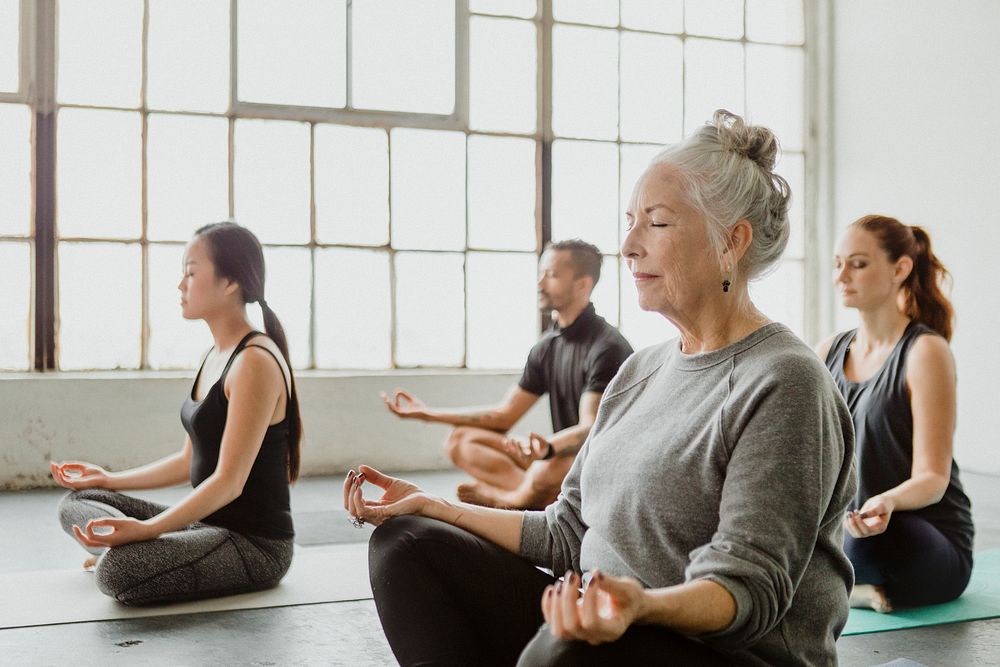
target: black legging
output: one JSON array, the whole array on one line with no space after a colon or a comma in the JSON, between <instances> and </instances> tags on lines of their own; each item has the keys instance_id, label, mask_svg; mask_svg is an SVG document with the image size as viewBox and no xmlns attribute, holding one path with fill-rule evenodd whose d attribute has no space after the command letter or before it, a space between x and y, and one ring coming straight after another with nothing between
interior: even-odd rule
<instances>
[{"instance_id":1,"label":"black legging","mask_svg":"<svg viewBox=\"0 0 1000 667\"><path fill-rule=\"evenodd\" d=\"M556 580L527 561L471 533L442 522L420 517L409 516L392 518L374 531L369 546L370 579L380 620L395 657L403 665L581 665L634 664L723 665L731 662L702 644L664 628L649 626L633 626L616 642L593 646L581 641L564 641L554 638L542 618L540 600L543 589Z\"/></svg>"},{"instance_id":2,"label":"black legging","mask_svg":"<svg viewBox=\"0 0 1000 667\"><path fill-rule=\"evenodd\" d=\"M858 539L845 534L845 551L855 570L855 584L868 584L884 586L888 597L894 608L942 603L959 597L968 584L972 568L972 554L959 548L927 520L908 512L900 512L892 515L887 530L879 535Z\"/></svg>"}]
</instances>

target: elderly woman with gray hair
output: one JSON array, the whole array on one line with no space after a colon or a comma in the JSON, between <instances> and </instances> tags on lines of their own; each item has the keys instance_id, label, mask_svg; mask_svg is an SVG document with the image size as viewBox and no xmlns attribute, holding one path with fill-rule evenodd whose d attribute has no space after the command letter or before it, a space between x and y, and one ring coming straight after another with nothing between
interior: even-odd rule
<instances>
[{"instance_id":1,"label":"elderly woman with gray hair","mask_svg":"<svg viewBox=\"0 0 1000 667\"><path fill-rule=\"evenodd\" d=\"M641 308L660 313L677 327L681 337L640 351L628 359L605 392L593 430L564 483L559 499L544 511L514 512L453 503L363 465L344 480L344 503L356 522L377 525L369 546L370 576L378 612L391 647L400 664L754 664L835 665L835 643L846 620L853 572L842 550L842 517L855 488L851 417L828 373L809 348L781 324L772 322L752 304L747 284L777 262L788 239L788 185L773 169L778 147L773 133L720 109L709 124L655 158L634 188L622 252L634 277ZM384 491L379 501L363 498L364 481Z\"/></svg>"}]
</instances>

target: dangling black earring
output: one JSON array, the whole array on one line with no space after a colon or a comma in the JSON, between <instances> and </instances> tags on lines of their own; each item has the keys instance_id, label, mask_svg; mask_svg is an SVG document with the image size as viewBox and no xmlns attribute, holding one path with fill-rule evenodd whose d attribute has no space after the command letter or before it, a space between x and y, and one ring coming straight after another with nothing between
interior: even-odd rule
<instances>
[{"instance_id":1,"label":"dangling black earring","mask_svg":"<svg viewBox=\"0 0 1000 667\"><path fill-rule=\"evenodd\" d=\"M728 293L731 283L728 279L726 279L722 281L722 291Z\"/></svg>"}]
</instances>

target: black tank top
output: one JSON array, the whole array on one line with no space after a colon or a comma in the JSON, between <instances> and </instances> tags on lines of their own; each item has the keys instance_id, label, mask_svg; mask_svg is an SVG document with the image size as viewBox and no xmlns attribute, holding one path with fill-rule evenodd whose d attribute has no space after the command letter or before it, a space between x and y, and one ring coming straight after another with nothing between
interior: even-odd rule
<instances>
[{"instance_id":1,"label":"black tank top","mask_svg":"<svg viewBox=\"0 0 1000 667\"><path fill-rule=\"evenodd\" d=\"M277 539L288 539L294 536L290 507L288 471L289 430L287 414L284 420L267 428L261 446L240 496L201 521L226 528L242 534ZM196 487L216 471L222 438L227 419L228 403L224 389L225 380L234 359L244 349L251 338L263 334L253 330L240 341L231 355L220 377L200 401L194 400L193 395L201 373L200 367L193 387L181 409L181 421L191 439L193 447L190 471L191 485ZM268 349L260 347L265 351L274 356Z\"/></svg>"},{"instance_id":2,"label":"black tank top","mask_svg":"<svg viewBox=\"0 0 1000 667\"><path fill-rule=\"evenodd\" d=\"M853 382L844 375L844 368L849 346L856 336L856 329L839 334L834 340L826 359L826 363L846 401L852 415L856 438L856 459L859 481L855 507L859 508L867 499L902 483L912 476L912 458L913 420L909 392L906 385L906 360L913 343L922 335L939 335L925 325L911 321L881 368L870 378L862 382ZM970 502L963 490L957 464L952 459L949 485L941 500L935 504L910 512L922 517L936 527L958 547L971 553L974 533Z\"/></svg>"}]
</instances>

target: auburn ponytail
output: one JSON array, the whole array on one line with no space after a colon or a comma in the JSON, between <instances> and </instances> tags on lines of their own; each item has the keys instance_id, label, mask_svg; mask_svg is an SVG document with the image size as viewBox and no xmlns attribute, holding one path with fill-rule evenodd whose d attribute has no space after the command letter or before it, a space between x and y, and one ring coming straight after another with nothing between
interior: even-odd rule
<instances>
[{"instance_id":1,"label":"auburn ponytail","mask_svg":"<svg viewBox=\"0 0 1000 667\"><path fill-rule=\"evenodd\" d=\"M932 251L930 238L925 230L917 226L908 226L891 217L878 215L868 215L854 222L852 226L871 232L878 238L880 246L887 252L890 261L894 262L904 255L912 258L913 268L903 284L904 294L903 310L908 317L929 327L950 342L953 331L954 308L942 290L942 285L950 279L950 274Z\"/></svg>"},{"instance_id":2,"label":"auburn ponytail","mask_svg":"<svg viewBox=\"0 0 1000 667\"><path fill-rule=\"evenodd\" d=\"M195 236L206 240L218 276L232 280L240 286L244 303L259 303L262 311L266 334L274 341L283 356L289 372L290 390L286 410L289 436L288 461L288 477L290 482L295 482L299 475L302 426L295 380L289 355L287 337L279 319L264 300L265 282L265 266L262 248L256 236L249 230L233 222L222 222L206 225L196 231Z\"/></svg>"}]
</instances>

